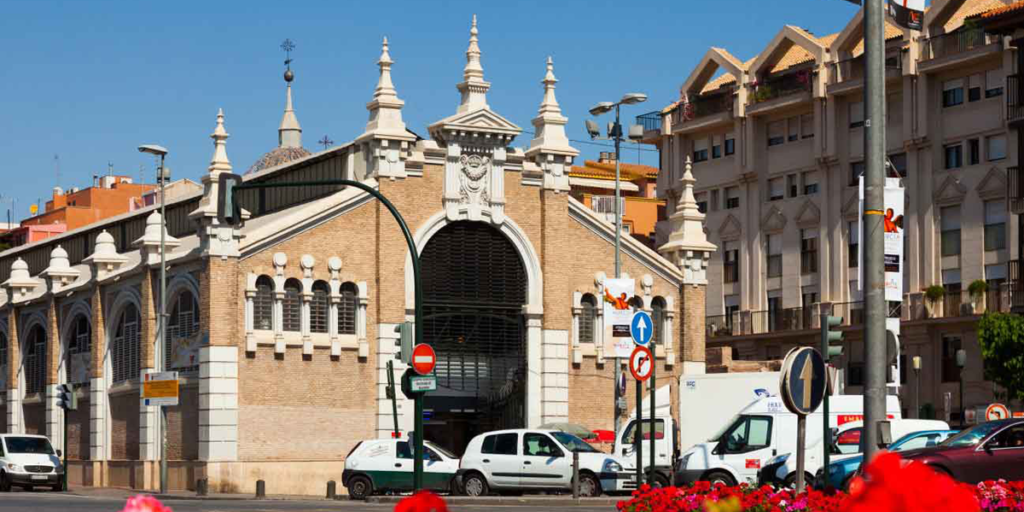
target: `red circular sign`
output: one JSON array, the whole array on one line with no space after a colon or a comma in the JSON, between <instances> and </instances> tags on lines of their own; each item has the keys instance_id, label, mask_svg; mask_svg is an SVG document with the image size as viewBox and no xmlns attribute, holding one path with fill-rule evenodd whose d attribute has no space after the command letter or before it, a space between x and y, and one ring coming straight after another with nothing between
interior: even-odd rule
<instances>
[{"instance_id":1,"label":"red circular sign","mask_svg":"<svg viewBox=\"0 0 1024 512\"><path fill-rule=\"evenodd\" d=\"M430 345L424 344L418 344L413 348L412 361L412 366L415 372L421 375L428 375L434 371L436 363L436 353Z\"/></svg>"},{"instance_id":2,"label":"red circular sign","mask_svg":"<svg viewBox=\"0 0 1024 512\"><path fill-rule=\"evenodd\" d=\"M1010 413L1006 406L1002 404L996 403L988 406L985 413L987 421L992 421L1009 418L1010 417Z\"/></svg>"},{"instance_id":3,"label":"red circular sign","mask_svg":"<svg viewBox=\"0 0 1024 512\"><path fill-rule=\"evenodd\" d=\"M629 364L630 371L636 380L641 381L646 381L651 375L653 367L653 356L650 350L644 346L636 346L630 357Z\"/></svg>"}]
</instances>

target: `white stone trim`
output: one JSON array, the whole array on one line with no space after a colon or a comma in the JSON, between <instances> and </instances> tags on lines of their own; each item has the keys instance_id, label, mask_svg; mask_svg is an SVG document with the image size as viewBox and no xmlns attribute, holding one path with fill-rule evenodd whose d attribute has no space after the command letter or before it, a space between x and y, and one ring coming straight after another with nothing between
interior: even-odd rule
<instances>
[{"instance_id":1,"label":"white stone trim","mask_svg":"<svg viewBox=\"0 0 1024 512\"><path fill-rule=\"evenodd\" d=\"M44 390L44 402L45 432L55 450L67 451L64 446L63 426L64 412L58 405L58 391L59 385L51 384L46 384Z\"/></svg>"},{"instance_id":2,"label":"white stone trim","mask_svg":"<svg viewBox=\"0 0 1024 512\"><path fill-rule=\"evenodd\" d=\"M569 368L569 332L564 330L543 330L542 359L542 424L556 422L567 422L569 415L568 405L569 399L569 384L568 380Z\"/></svg>"},{"instance_id":3,"label":"white stone trim","mask_svg":"<svg viewBox=\"0 0 1024 512\"><path fill-rule=\"evenodd\" d=\"M527 333L527 343L526 402L526 412L527 428L538 428L544 423L543 404L543 378L542 374L543 368L543 359L542 355L543 345L542 315L526 313Z\"/></svg>"},{"instance_id":4,"label":"white stone trim","mask_svg":"<svg viewBox=\"0 0 1024 512\"><path fill-rule=\"evenodd\" d=\"M89 403L90 413L89 425L90 435L89 458L94 461L109 460L110 433L106 428L106 421L108 417L108 411L105 381L104 377L93 377L90 381L90 399Z\"/></svg>"},{"instance_id":5,"label":"white stone trim","mask_svg":"<svg viewBox=\"0 0 1024 512\"><path fill-rule=\"evenodd\" d=\"M234 461L238 459L238 348L231 346L204 346L200 350L199 411L199 459L203 461Z\"/></svg>"},{"instance_id":6,"label":"white stone trim","mask_svg":"<svg viewBox=\"0 0 1024 512\"><path fill-rule=\"evenodd\" d=\"M398 324L388 323L377 324L378 339L377 362L376 366L377 374L377 391L376 395L377 409L377 419L376 423L377 437L384 439L391 438L394 426L393 414L391 401L386 397L387 378L386 365L389 360L393 360L396 388L396 400L398 412L399 428L403 435L413 430L414 424L414 402L406 398L400 389L400 379L408 366L399 359L400 343L399 335L395 330Z\"/></svg>"}]
</instances>

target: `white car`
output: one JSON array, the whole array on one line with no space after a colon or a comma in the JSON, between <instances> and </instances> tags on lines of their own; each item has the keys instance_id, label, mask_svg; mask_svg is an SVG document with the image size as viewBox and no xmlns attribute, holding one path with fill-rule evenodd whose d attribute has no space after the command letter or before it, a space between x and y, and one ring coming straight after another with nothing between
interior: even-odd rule
<instances>
[{"instance_id":1,"label":"white car","mask_svg":"<svg viewBox=\"0 0 1024 512\"><path fill-rule=\"evenodd\" d=\"M56 491L62 490L63 484L63 472L58 453L54 451L49 441L45 436L10 434L0 434L0 492L9 492L14 485L30 491L35 487L49 487Z\"/></svg>"},{"instance_id":2,"label":"white car","mask_svg":"<svg viewBox=\"0 0 1024 512\"><path fill-rule=\"evenodd\" d=\"M469 443L463 456L456 478L459 487L467 496L482 496L494 491L560 490L572 492L573 451L579 454L580 495L585 496L598 496L603 493L628 492L636 488L635 468L630 468L624 459L598 451L577 437L560 431L537 429L517 429L491 432L474 437Z\"/></svg>"},{"instance_id":3,"label":"white car","mask_svg":"<svg viewBox=\"0 0 1024 512\"><path fill-rule=\"evenodd\" d=\"M375 493L390 491L411 491L413 487L413 444L411 439L375 439L358 443L348 455L344 462L342 481L352 499L363 499ZM434 491L451 492L454 478L459 465L459 459L444 449L424 440L424 487Z\"/></svg>"}]
</instances>

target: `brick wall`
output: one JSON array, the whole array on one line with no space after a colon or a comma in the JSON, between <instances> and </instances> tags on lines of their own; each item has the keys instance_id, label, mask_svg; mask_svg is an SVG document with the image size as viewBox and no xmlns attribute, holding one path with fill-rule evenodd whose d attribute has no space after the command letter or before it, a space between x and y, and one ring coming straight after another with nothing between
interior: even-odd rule
<instances>
[{"instance_id":1,"label":"brick wall","mask_svg":"<svg viewBox=\"0 0 1024 512\"><path fill-rule=\"evenodd\" d=\"M242 339L239 333L244 333L244 280L238 264L235 260L225 260L218 258L207 259L207 268L199 274L200 298L200 327L209 334L209 344L215 346L239 346ZM271 256L267 255L268 262ZM234 322L225 319L234 319Z\"/></svg>"},{"instance_id":2,"label":"brick wall","mask_svg":"<svg viewBox=\"0 0 1024 512\"><path fill-rule=\"evenodd\" d=\"M138 460L140 448L139 429L139 421L140 417L139 410L140 401L137 393L130 392L118 395L109 396L110 415L109 420L111 432L110 441L110 452L112 460Z\"/></svg>"},{"instance_id":3,"label":"brick wall","mask_svg":"<svg viewBox=\"0 0 1024 512\"><path fill-rule=\"evenodd\" d=\"M45 404L41 403L27 404L23 405L23 421L26 434L37 435L46 435L45 424Z\"/></svg>"},{"instance_id":4,"label":"brick wall","mask_svg":"<svg viewBox=\"0 0 1024 512\"><path fill-rule=\"evenodd\" d=\"M67 439L65 452L69 460L89 460L90 432L89 420L90 408L88 396L88 389L86 388L85 393L79 396L76 411L66 411L67 429Z\"/></svg>"},{"instance_id":5,"label":"brick wall","mask_svg":"<svg viewBox=\"0 0 1024 512\"><path fill-rule=\"evenodd\" d=\"M166 408L167 424L167 460L198 460L199 454L198 432L199 416L199 397L197 384L190 384L181 386L179 401L179 406Z\"/></svg>"},{"instance_id":6,"label":"brick wall","mask_svg":"<svg viewBox=\"0 0 1024 512\"><path fill-rule=\"evenodd\" d=\"M682 304L686 305L679 313L681 333L685 341L679 353L683 361L705 361L706 336L705 325L705 308L706 286L699 286L685 285L682 287L683 299Z\"/></svg>"}]
</instances>

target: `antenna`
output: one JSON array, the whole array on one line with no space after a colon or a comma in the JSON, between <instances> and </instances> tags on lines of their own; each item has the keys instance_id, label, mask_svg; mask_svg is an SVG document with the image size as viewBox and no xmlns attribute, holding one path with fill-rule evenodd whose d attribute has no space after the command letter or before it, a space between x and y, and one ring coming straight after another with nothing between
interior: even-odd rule
<instances>
[{"instance_id":1,"label":"antenna","mask_svg":"<svg viewBox=\"0 0 1024 512\"><path fill-rule=\"evenodd\" d=\"M113 165L112 163L108 161L108 177L113 175Z\"/></svg>"},{"instance_id":2,"label":"antenna","mask_svg":"<svg viewBox=\"0 0 1024 512\"><path fill-rule=\"evenodd\" d=\"M290 69L290 63L293 61L290 57L290 52L294 50L296 46L293 41L289 39L285 39L280 46L282 50L286 51L286 59L284 63L289 71Z\"/></svg>"},{"instance_id":3,"label":"antenna","mask_svg":"<svg viewBox=\"0 0 1024 512\"><path fill-rule=\"evenodd\" d=\"M54 159L55 175L56 181L55 185L60 187L60 182L61 178L60 173L60 168L59 155L54 153Z\"/></svg>"}]
</instances>

